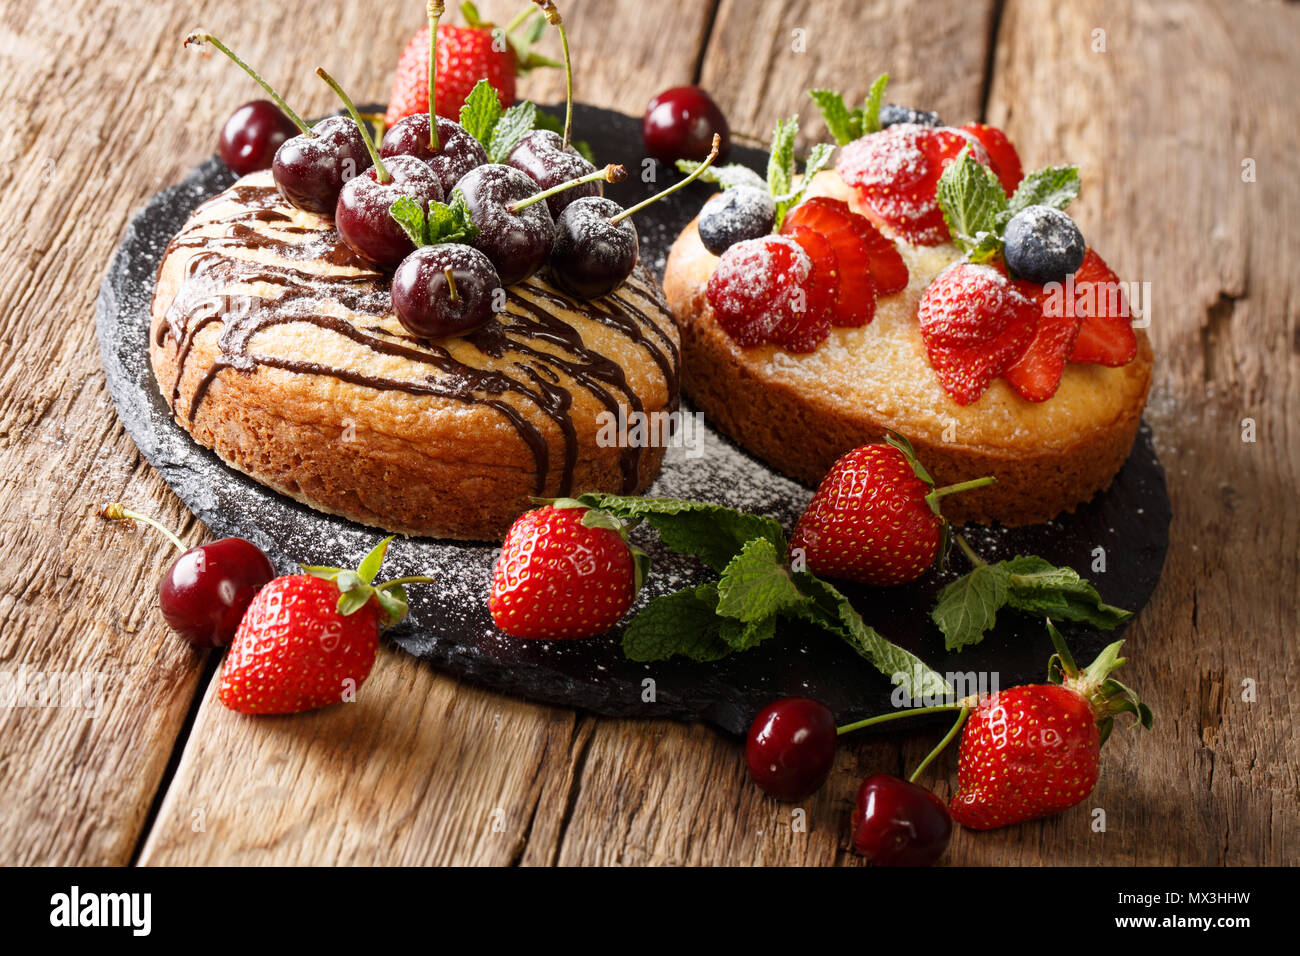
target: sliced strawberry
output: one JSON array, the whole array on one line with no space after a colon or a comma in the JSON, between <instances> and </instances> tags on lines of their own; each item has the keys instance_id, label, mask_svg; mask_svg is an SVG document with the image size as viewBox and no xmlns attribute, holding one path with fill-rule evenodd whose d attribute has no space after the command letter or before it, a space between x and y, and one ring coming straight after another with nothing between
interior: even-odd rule
<instances>
[{"instance_id":1,"label":"sliced strawberry","mask_svg":"<svg viewBox=\"0 0 1300 956\"><path fill-rule=\"evenodd\" d=\"M988 154L978 142L973 143L958 130L899 124L862 138L844 147L840 152L836 167L845 182L859 189L866 204L876 216L904 239L921 245L936 245L949 239L948 230L935 197L937 183L944 169L969 143L977 161L989 165Z\"/></svg>"},{"instance_id":2,"label":"sliced strawberry","mask_svg":"<svg viewBox=\"0 0 1300 956\"><path fill-rule=\"evenodd\" d=\"M1038 321L1033 304L1029 303L1029 309L1023 310L991 341L968 346L951 348L927 346L930 361L944 389L957 404L965 406L977 400L993 380L1020 357L1033 338Z\"/></svg>"},{"instance_id":3,"label":"sliced strawberry","mask_svg":"<svg viewBox=\"0 0 1300 956\"><path fill-rule=\"evenodd\" d=\"M835 290L830 317L832 325L853 327L865 325L874 317L876 293L866 249L849 217L864 218L852 213L843 201L814 199L801 204L788 215L781 232L796 238L817 264L820 244L808 242L800 236L810 233L825 243L834 260Z\"/></svg>"},{"instance_id":4,"label":"sliced strawberry","mask_svg":"<svg viewBox=\"0 0 1300 956\"><path fill-rule=\"evenodd\" d=\"M835 321L845 277L841 270L836 250L827 237L806 227L796 226L788 231L783 228L782 232L797 242L809 256L813 264L812 282L805 291L805 311L812 316L812 328L821 325L821 316L825 316L827 323L846 324ZM775 331L774 340L781 336L783 327L795 328L805 316L795 314ZM869 303L874 313L874 296L870 296ZM800 335L795 334L791 337L797 341L802 339Z\"/></svg>"},{"instance_id":5,"label":"sliced strawberry","mask_svg":"<svg viewBox=\"0 0 1300 956\"><path fill-rule=\"evenodd\" d=\"M1000 129L986 124L973 123L964 125L961 129L977 138L987 152L990 160L989 164L997 176L1008 197L1012 195L1024 177L1021 161L1014 147L1005 134Z\"/></svg>"},{"instance_id":6,"label":"sliced strawberry","mask_svg":"<svg viewBox=\"0 0 1300 956\"><path fill-rule=\"evenodd\" d=\"M1039 307L1040 317L1034 337L1022 356L1003 371L1002 375L1021 396L1030 402L1040 402L1052 397L1056 392L1069 355L1079 332L1081 320L1072 309L1062 307L1060 297L1050 295L1044 287L1028 281L1017 281L1014 286Z\"/></svg>"},{"instance_id":7,"label":"sliced strawberry","mask_svg":"<svg viewBox=\"0 0 1300 956\"><path fill-rule=\"evenodd\" d=\"M1074 294L1073 309L1083 320L1068 361L1079 363L1094 363L1115 367L1122 366L1133 360L1137 352L1137 341L1127 300L1118 278L1095 251L1089 248L1080 267L1073 276Z\"/></svg>"},{"instance_id":8,"label":"sliced strawberry","mask_svg":"<svg viewBox=\"0 0 1300 956\"><path fill-rule=\"evenodd\" d=\"M816 304L812 260L797 242L785 236L770 235L737 243L724 253L707 285L707 299L721 328L742 347L750 347L773 341L779 327L784 337L802 344L813 337L797 335L801 319L810 314L809 302ZM819 314L811 312L811 317L828 326L826 311L823 307Z\"/></svg>"},{"instance_id":9,"label":"sliced strawberry","mask_svg":"<svg viewBox=\"0 0 1300 956\"><path fill-rule=\"evenodd\" d=\"M894 294L906 288L909 280L909 273L902 257L894 243L887 237L867 218L848 210L852 224L867 251L871 275L877 296Z\"/></svg>"},{"instance_id":10,"label":"sliced strawberry","mask_svg":"<svg viewBox=\"0 0 1300 956\"><path fill-rule=\"evenodd\" d=\"M918 321L931 364L945 390L958 404L967 405L976 400L995 377L1020 358L1034 336L1042 308L994 268L962 262L951 267L939 275L924 292L918 308Z\"/></svg>"}]
</instances>

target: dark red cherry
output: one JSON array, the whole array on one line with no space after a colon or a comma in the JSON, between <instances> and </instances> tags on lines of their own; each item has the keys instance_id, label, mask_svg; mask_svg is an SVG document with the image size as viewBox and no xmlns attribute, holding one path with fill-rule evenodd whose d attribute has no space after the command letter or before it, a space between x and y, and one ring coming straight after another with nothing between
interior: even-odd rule
<instances>
[{"instance_id":1,"label":"dark red cherry","mask_svg":"<svg viewBox=\"0 0 1300 956\"><path fill-rule=\"evenodd\" d=\"M435 338L468 333L486 322L492 315L494 300L502 284L488 257L473 247L455 242L422 247L405 258L394 273L391 292L393 306L403 326L415 336Z\"/></svg>"},{"instance_id":2,"label":"dark red cherry","mask_svg":"<svg viewBox=\"0 0 1300 956\"><path fill-rule=\"evenodd\" d=\"M496 269L503 286L512 285L531 276L547 261L554 238L554 223L544 200L539 200L513 213L508 207L539 193L537 185L525 174L507 165L486 164L472 170L456 185L465 197L474 224L480 231L471 241L472 245L484 253Z\"/></svg>"},{"instance_id":3,"label":"dark red cherry","mask_svg":"<svg viewBox=\"0 0 1300 956\"><path fill-rule=\"evenodd\" d=\"M629 217L612 224L609 220L625 211L615 201L601 197L584 197L570 204L562 212L556 225L556 236L549 260L551 280L558 288L580 298L596 298L613 292L631 274L637 262L639 247L637 231Z\"/></svg>"},{"instance_id":4,"label":"dark red cherry","mask_svg":"<svg viewBox=\"0 0 1300 956\"><path fill-rule=\"evenodd\" d=\"M865 779L858 790L852 818L853 848L877 866L929 866L940 858L948 845L952 830L952 819L943 802L931 791L902 779L887 775L875 775Z\"/></svg>"},{"instance_id":5,"label":"dark red cherry","mask_svg":"<svg viewBox=\"0 0 1300 956\"><path fill-rule=\"evenodd\" d=\"M521 171L536 183L542 191L595 172L597 168L571 146L566 147L561 136L551 130L535 130L523 137L510 153L506 164ZM569 204L583 197L595 197L603 195L603 184L599 181L592 181L555 194L547 198L546 202L552 217L557 219Z\"/></svg>"},{"instance_id":6,"label":"dark red cherry","mask_svg":"<svg viewBox=\"0 0 1300 956\"><path fill-rule=\"evenodd\" d=\"M349 116L338 116L326 118L312 127L312 136L300 134L285 141L276 152L272 167L274 179L281 194L297 208L327 215L334 215L339 195L345 183L370 168L372 161L358 127Z\"/></svg>"},{"instance_id":7,"label":"dark red cherry","mask_svg":"<svg viewBox=\"0 0 1300 956\"><path fill-rule=\"evenodd\" d=\"M258 591L276 576L275 568L262 550L250 542L240 538L225 538L185 551L172 563L159 583L159 602L164 618L185 640L197 647L223 647L231 641L246 609Z\"/></svg>"},{"instance_id":8,"label":"dark red cherry","mask_svg":"<svg viewBox=\"0 0 1300 956\"><path fill-rule=\"evenodd\" d=\"M439 148L436 153L430 148L429 121L427 111L410 115L397 122L385 134L380 151L382 160L401 155L413 156L427 163L438 177L444 195L449 196L456 183L474 167L488 163L488 156L483 146L458 123L442 117L438 118Z\"/></svg>"},{"instance_id":9,"label":"dark red cherry","mask_svg":"<svg viewBox=\"0 0 1300 956\"><path fill-rule=\"evenodd\" d=\"M437 174L422 161L412 156L397 156L383 162L383 168L375 166L345 183L339 195L335 213L335 224L343 241L362 258L381 268L396 266L415 249L410 238L390 213L391 206L401 197L409 197L424 210L430 201L440 201L444 198ZM386 171L387 181L380 180Z\"/></svg>"},{"instance_id":10,"label":"dark red cherry","mask_svg":"<svg viewBox=\"0 0 1300 956\"><path fill-rule=\"evenodd\" d=\"M650 101L643 119L643 140L650 155L668 164L679 159L702 161L709 154L713 137L716 133L721 139L718 162L724 161L730 149L729 125L721 110L705 91L696 86L682 86L665 90Z\"/></svg>"},{"instance_id":11,"label":"dark red cherry","mask_svg":"<svg viewBox=\"0 0 1300 956\"><path fill-rule=\"evenodd\" d=\"M219 137L219 154L231 171L241 176L271 167L279 146L299 131L286 114L270 100L255 100L239 106L225 122Z\"/></svg>"},{"instance_id":12,"label":"dark red cherry","mask_svg":"<svg viewBox=\"0 0 1300 956\"><path fill-rule=\"evenodd\" d=\"M815 793L827 779L833 763L837 740L835 719L829 709L820 702L806 698L791 697L776 700L761 711L751 725L746 746L746 759L752 779L767 793L787 802L800 800Z\"/></svg>"}]
</instances>

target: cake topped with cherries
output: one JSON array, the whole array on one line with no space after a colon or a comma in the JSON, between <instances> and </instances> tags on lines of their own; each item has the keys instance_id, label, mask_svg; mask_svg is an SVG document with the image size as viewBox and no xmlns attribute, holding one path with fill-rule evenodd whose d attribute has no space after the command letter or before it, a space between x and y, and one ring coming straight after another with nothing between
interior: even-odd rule
<instances>
[{"instance_id":1,"label":"cake topped with cherries","mask_svg":"<svg viewBox=\"0 0 1300 956\"><path fill-rule=\"evenodd\" d=\"M948 128L932 113L880 103L884 77L861 109L850 110L837 93L813 91L839 148L814 147L800 177L794 176L794 119L777 125L767 181L744 167L720 166L706 175L722 187L676 241L669 258L664 289L682 330L687 392L710 420L755 454L804 483L816 484L840 455L895 430L908 436L941 485L992 474L998 481L952 502L953 519L1018 524L1043 521L1085 502L1110 482L1131 451L1150 383L1152 355L1146 335L1134 326L1125 288L1065 211L1079 191L1079 174L1073 166L1051 166L1025 174L1017 152L1002 131L982 123Z\"/></svg>"}]
</instances>

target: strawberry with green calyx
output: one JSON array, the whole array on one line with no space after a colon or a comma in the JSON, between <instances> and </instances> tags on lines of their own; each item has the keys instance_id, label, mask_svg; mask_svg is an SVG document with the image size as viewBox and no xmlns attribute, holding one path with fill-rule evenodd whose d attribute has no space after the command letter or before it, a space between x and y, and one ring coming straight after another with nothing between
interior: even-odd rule
<instances>
[{"instance_id":1,"label":"strawberry with green calyx","mask_svg":"<svg viewBox=\"0 0 1300 956\"><path fill-rule=\"evenodd\" d=\"M595 636L612 628L629 609L648 572L649 557L626 539L634 523L624 523L611 514L572 498L538 499L539 507L520 516L508 531L494 569L488 604L496 627L512 637L543 639L577 639Z\"/></svg>"},{"instance_id":2,"label":"strawberry with green calyx","mask_svg":"<svg viewBox=\"0 0 1300 956\"><path fill-rule=\"evenodd\" d=\"M1038 556L1021 555L991 565L979 557L961 535L954 535L956 542L973 566L973 570L944 586L930 616L943 635L946 649L955 652L979 643L994 626L998 615L1004 608L1028 614L1085 623L1096 628L1110 630L1131 618L1132 612L1104 603L1096 589L1070 567L1058 567Z\"/></svg>"},{"instance_id":3,"label":"strawberry with green calyx","mask_svg":"<svg viewBox=\"0 0 1300 956\"><path fill-rule=\"evenodd\" d=\"M716 183L724 190L740 187L751 187L768 193L775 207L775 219L769 231L779 231L787 212L799 203L815 176L827 165L836 147L828 144L817 144L809 151L801 178L796 184L795 142L799 131L798 115L777 122L774 130L766 178L739 164L729 164L707 170L700 178L705 181ZM690 160L677 160L676 167L683 173L695 173L703 163Z\"/></svg>"},{"instance_id":4,"label":"strawberry with green calyx","mask_svg":"<svg viewBox=\"0 0 1300 956\"><path fill-rule=\"evenodd\" d=\"M350 699L372 670L381 630L399 623L409 613L405 584L433 581L425 576L411 576L374 584L392 536L381 541L363 560L356 570L305 566L302 574L274 578L260 590L246 610L227 655L219 686L219 698L226 707L247 714L289 714L323 707Z\"/></svg>"},{"instance_id":5,"label":"strawberry with green calyx","mask_svg":"<svg viewBox=\"0 0 1300 956\"><path fill-rule=\"evenodd\" d=\"M948 551L949 527L941 513L939 502L945 496L987 486L996 480L990 476L938 488L917 458L908 440L890 431L884 444L867 445L844 454L831 468L799 520L791 540L791 555L801 553L813 574L878 586L891 586L915 580Z\"/></svg>"},{"instance_id":6,"label":"strawberry with green calyx","mask_svg":"<svg viewBox=\"0 0 1300 956\"><path fill-rule=\"evenodd\" d=\"M986 830L1054 814L1079 804L1090 794L1098 778L1100 749L1109 735L1116 715L1130 713L1144 730L1152 727L1152 713L1136 694L1109 674L1127 661L1118 655L1123 642L1111 643L1085 671L1078 671L1061 636L1049 619L1047 625L1056 649L1048 669L1052 684L1018 686L984 698L970 715L963 732L959 758L958 789L949 806L954 819L969 829Z\"/></svg>"},{"instance_id":7,"label":"strawberry with green calyx","mask_svg":"<svg viewBox=\"0 0 1300 956\"><path fill-rule=\"evenodd\" d=\"M483 20L472 2L463 2L460 7L466 26L440 22L437 26L436 66L431 66L432 32L428 25L411 37L399 60L394 78L386 119L390 126L406 116L429 110L429 75L436 74L436 110L445 118L454 118L477 81L485 78L496 90L507 107L515 102L516 77L539 67L560 67L559 63L531 50L546 30L546 22L530 4L503 29Z\"/></svg>"}]
</instances>

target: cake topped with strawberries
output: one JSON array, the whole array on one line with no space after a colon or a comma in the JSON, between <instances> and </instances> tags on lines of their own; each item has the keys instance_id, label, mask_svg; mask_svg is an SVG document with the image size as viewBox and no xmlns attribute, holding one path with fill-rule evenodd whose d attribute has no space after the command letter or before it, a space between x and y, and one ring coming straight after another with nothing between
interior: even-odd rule
<instances>
[{"instance_id":1,"label":"cake topped with strawberries","mask_svg":"<svg viewBox=\"0 0 1300 956\"><path fill-rule=\"evenodd\" d=\"M1027 173L1007 135L987 124L944 127L935 114L881 103L886 78L880 78L862 108L850 110L839 93L812 91L839 146L814 146L799 177L794 157L795 119L777 124L767 181L742 166L722 166L705 174L722 188L674 243L664 288L682 329L687 392L713 421L749 450L792 476L814 485L841 454L893 430L908 435L943 484L992 473L998 482L954 502L955 518L1016 524L1047 520L1105 489L1129 454L1149 388L1152 357L1144 332L1134 328L1124 287L1064 210L1079 193L1079 173L1073 165L1049 166Z\"/></svg>"}]
</instances>

